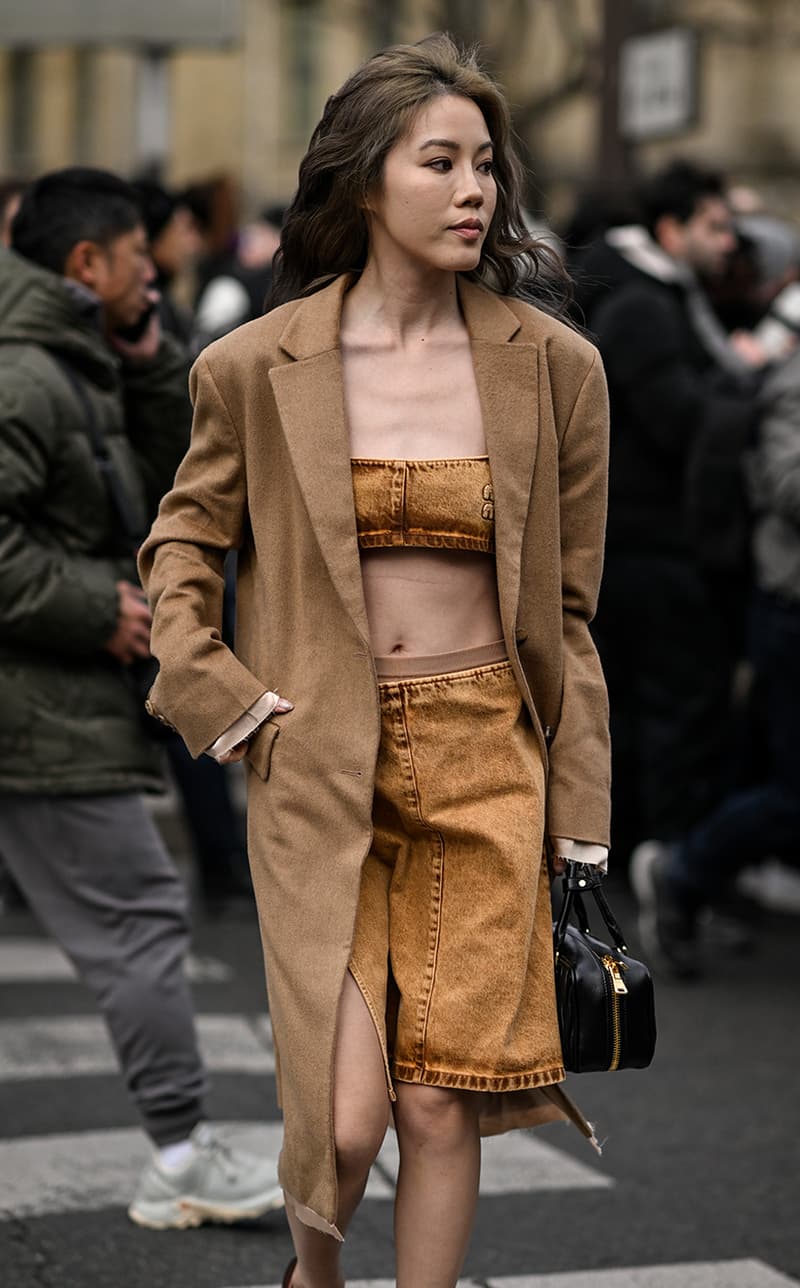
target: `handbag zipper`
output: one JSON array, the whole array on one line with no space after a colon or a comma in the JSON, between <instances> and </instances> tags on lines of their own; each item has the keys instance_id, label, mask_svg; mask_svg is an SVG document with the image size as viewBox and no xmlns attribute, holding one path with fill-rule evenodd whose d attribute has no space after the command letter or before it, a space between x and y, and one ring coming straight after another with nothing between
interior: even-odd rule
<instances>
[{"instance_id":1,"label":"handbag zipper","mask_svg":"<svg viewBox=\"0 0 800 1288\"><path fill-rule=\"evenodd\" d=\"M613 991L610 995L612 1024L612 1057L608 1067L609 1072L618 1069L621 1054L621 1021L619 995L627 994L628 990L621 973L621 964L611 954L606 954L601 959L602 964L610 977Z\"/></svg>"}]
</instances>

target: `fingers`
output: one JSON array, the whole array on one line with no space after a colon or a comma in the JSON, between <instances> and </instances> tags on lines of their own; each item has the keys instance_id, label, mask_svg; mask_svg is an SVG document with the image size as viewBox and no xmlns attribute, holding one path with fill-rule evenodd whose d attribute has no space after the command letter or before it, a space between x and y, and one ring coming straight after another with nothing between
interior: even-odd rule
<instances>
[{"instance_id":1,"label":"fingers","mask_svg":"<svg viewBox=\"0 0 800 1288\"><path fill-rule=\"evenodd\" d=\"M246 740L237 744L227 752L216 758L219 764L237 763L244 759L247 751L248 744Z\"/></svg>"},{"instance_id":2,"label":"fingers","mask_svg":"<svg viewBox=\"0 0 800 1288\"><path fill-rule=\"evenodd\" d=\"M282 714L293 710L293 704L287 699L281 697L277 692L268 690L263 696L259 704L259 718L263 721L270 719L275 713ZM261 705L266 701L267 705Z\"/></svg>"}]
</instances>

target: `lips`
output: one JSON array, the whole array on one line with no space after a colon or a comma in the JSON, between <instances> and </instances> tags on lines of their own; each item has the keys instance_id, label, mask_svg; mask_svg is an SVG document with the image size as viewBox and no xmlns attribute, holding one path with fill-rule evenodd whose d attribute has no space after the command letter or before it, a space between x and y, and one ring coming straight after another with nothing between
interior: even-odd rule
<instances>
[{"instance_id":1,"label":"lips","mask_svg":"<svg viewBox=\"0 0 800 1288\"><path fill-rule=\"evenodd\" d=\"M451 231L472 231L478 233L483 232L483 225L481 221L477 219L466 219L457 224L450 226Z\"/></svg>"}]
</instances>

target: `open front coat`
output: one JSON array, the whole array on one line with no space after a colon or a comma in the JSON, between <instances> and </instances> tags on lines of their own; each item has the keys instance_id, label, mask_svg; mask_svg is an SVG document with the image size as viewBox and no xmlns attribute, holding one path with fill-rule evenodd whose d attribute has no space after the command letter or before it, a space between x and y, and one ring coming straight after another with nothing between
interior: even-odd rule
<instances>
[{"instance_id":1,"label":"open front coat","mask_svg":"<svg viewBox=\"0 0 800 1288\"><path fill-rule=\"evenodd\" d=\"M338 327L348 278L340 277L313 296L291 302L215 343L197 360L190 382L195 411L192 444L141 553L140 568L154 608L153 649L162 666L151 696L153 708L176 727L197 756L270 688L294 702L294 711L267 722L252 739L248 753L248 826L250 855L261 926L285 1127L280 1179L303 1219L335 1235L337 1196L332 1118L332 1077L338 1001L349 959L363 862L370 847L372 792L380 729L379 700L360 575ZM548 767L547 832L608 845L609 749L605 686L589 631L601 575L606 492L607 400L600 358L588 341L534 308L459 279L459 297L470 337L495 495L496 558L500 612L509 656ZM572 1113L557 1088L490 1096L482 1129L490 1132ZM236 654L221 642L224 553L239 549Z\"/></svg>"}]
</instances>

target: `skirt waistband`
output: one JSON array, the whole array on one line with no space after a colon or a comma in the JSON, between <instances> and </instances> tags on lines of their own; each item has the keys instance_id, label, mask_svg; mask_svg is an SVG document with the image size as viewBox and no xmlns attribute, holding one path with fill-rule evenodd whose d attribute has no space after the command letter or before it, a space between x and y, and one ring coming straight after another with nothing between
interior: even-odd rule
<instances>
[{"instance_id":1,"label":"skirt waistband","mask_svg":"<svg viewBox=\"0 0 800 1288\"><path fill-rule=\"evenodd\" d=\"M465 649L425 656L387 655L374 658L379 681L414 679L466 670L508 660L505 641L501 640Z\"/></svg>"}]
</instances>

